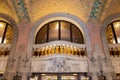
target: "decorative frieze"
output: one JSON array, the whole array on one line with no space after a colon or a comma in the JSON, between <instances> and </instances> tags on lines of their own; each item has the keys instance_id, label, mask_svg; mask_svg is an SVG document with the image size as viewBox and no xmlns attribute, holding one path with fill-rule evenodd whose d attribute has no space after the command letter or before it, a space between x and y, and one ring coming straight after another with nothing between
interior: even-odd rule
<instances>
[{"instance_id":1,"label":"decorative frieze","mask_svg":"<svg viewBox=\"0 0 120 80\"><path fill-rule=\"evenodd\" d=\"M95 0L93 4L93 6L90 14L90 18L99 19L101 15L103 10L106 3L106 0Z\"/></svg>"},{"instance_id":2,"label":"decorative frieze","mask_svg":"<svg viewBox=\"0 0 120 80\"><path fill-rule=\"evenodd\" d=\"M27 8L24 0L14 0L12 1L16 12L19 19L19 20L24 19L25 19L25 18L29 20L28 8L27 10Z\"/></svg>"},{"instance_id":3,"label":"decorative frieze","mask_svg":"<svg viewBox=\"0 0 120 80\"><path fill-rule=\"evenodd\" d=\"M62 55L56 54L57 55L48 56L41 58L33 58L32 60L31 69L32 67L32 72L87 72L88 70L87 58L82 59L78 57L71 57L66 55Z\"/></svg>"}]
</instances>

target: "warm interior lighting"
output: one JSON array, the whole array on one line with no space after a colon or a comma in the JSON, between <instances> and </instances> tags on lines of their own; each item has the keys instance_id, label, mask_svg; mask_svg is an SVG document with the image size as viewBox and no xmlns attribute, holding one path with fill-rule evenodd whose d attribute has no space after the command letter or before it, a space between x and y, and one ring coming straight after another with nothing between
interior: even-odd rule
<instances>
[{"instance_id":1,"label":"warm interior lighting","mask_svg":"<svg viewBox=\"0 0 120 80\"><path fill-rule=\"evenodd\" d=\"M114 39L112 41L114 45L116 43Z\"/></svg>"},{"instance_id":2,"label":"warm interior lighting","mask_svg":"<svg viewBox=\"0 0 120 80\"><path fill-rule=\"evenodd\" d=\"M0 72L0 74L3 74L5 72Z\"/></svg>"},{"instance_id":3,"label":"warm interior lighting","mask_svg":"<svg viewBox=\"0 0 120 80\"><path fill-rule=\"evenodd\" d=\"M41 74L41 76L45 76L47 74Z\"/></svg>"},{"instance_id":4,"label":"warm interior lighting","mask_svg":"<svg viewBox=\"0 0 120 80\"><path fill-rule=\"evenodd\" d=\"M73 74L75 76L78 74Z\"/></svg>"},{"instance_id":5,"label":"warm interior lighting","mask_svg":"<svg viewBox=\"0 0 120 80\"><path fill-rule=\"evenodd\" d=\"M53 21L46 24L39 30L36 36L35 40L35 44L39 44L43 43L48 42L59 40L68 41L75 43L79 43L83 44L84 43L83 36L81 32L78 27L73 24L72 23L60 20L58 21Z\"/></svg>"},{"instance_id":6,"label":"warm interior lighting","mask_svg":"<svg viewBox=\"0 0 120 80\"><path fill-rule=\"evenodd\" d=\"M81 76L81 80L89 80L89 77Z\"/></svg>"},{"instance_id":7,"label":"warm interior lighting","mask_svg":"<svg viewBox=\"0 0 120 80\"><path fill-rule=\"evenodd\" d=\"M120 37L117 38L118 42L119 44L120 42Z\"/></svg>"},{"instance_id":8,"label":"warm interior lighting","mask_svg":"<svg viewBox=\"0 0 120 80\"><path fill-rule=\"evenodd\" d=\"M115 22L114 25L115 28L119 28L120 26L120 22Z\"/></svg>"},{"instance_id":9,"label":"warm interior lighting","mask_svg":"<svg viewBox=\"0 0 120 80\"><path fill-rule=\"evenodd\" d=\"M4 43L7 43L6 39L5 38ZM0 41L1 43L2 39L0 36Z\"/></svg>"},{"instance_id":10,"label":"warm interior lighting","mask_svg":"<svg viewBox=\"0 0 120 80\"><path fill-rule=\"evenodd\" d=\"M33 56L35 57L40 56L46 56L54 54L60 54L58 53L62 54L60 53L68 55L73 55L71 56L75 55L79 57L79 56L84 57L86 57L85 48L84 49L82 48L78 48L75 46L64 44L50 44L52 45L48 45L43 47L38 48L34 48L34 52ZM75 75L77 74L72 74Z\"/></svg>"},{"instance_id":11,"label":"warm interior lighting","mask_svg":"<svg viewBox=\"0 0 120 80\"><path fill-rule=\"evenodd\" d=\"M36 77L30 78L30 80L38 80L38 76L34 76Z\"/></svg>"},{"instance_id":12,"label":"warm interior lighting","mask_svg":"<svg viewBox=\"0 0 120 80\"><path fill-rule=\"evenodd\" d=\"M56 23L55 28L56 29L58 30L59 26L59 23Z\"/></svg>"},{"instance_id":13,"label":"warm interior lighting","mask_svg":"<svg viewBox=\"0 0 120 80\"><path fill-rule=\"evenodd\" d=\"M1 21L0 23L0 28L3 28L4 26L4 25Z\"/></svg>"},{"instance_id":14,"label":"warm interior lighting","mask_svg":"<svg viewBox=\"0 0 120 80\"><path fill-rule=\"evenodd\" d=\"M7 42L5 38L4 42L6 45Z\"/></svg>"},{"instance_id":15,"label":"warm interior lighting","mask_svg":"<svg viewBox=\"0 0 120 80\"><path fill-rule=\"evenodd\" d=\"M0 36L0 41L1 43L2 39Z\"/></svg>"},{"instance_id":16,"label":"warm interior lighting","mask_svg":"<svg viewBox=\"0 0 120 80\"><path fill-rule=\"evenodd\" d=\"M42 75L41 79L42 77L42 80L57 80L57 76L44 74L40 74ZM34 79L37 80L39 79Z\"/></svg>"}]
</instances>

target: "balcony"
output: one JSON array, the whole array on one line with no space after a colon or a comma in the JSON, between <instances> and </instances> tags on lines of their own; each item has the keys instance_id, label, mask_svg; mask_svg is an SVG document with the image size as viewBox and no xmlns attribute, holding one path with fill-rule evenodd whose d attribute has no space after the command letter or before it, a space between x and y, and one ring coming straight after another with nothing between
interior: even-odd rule
<instances>
[{"instance_id":1,"label":"balcony","mask_svg":"<svg viewBox=\"0 0 120 80\"><path fill-rule=\"evenodd\" d=\"M119 58L120 56L120 44L109 44L109 48L110 54L112 58Z\"/></svg>"},{"instance_id":2,"label":"balcony","mask_svg":"<svg viewBox=\"0 0 120 80\"><path fill-rule=\"evenodd\" d=\"M86 57L87 57L86 48L85 44L78 44L65 41L52 41L52 42L40 44L35 44L33 47L33 57L38 57L51 55L56 54L65 54L71 56Z\"/></svg>"},{"instance_id":3,"label":"balcony","mask_svg":"<svg viewBox=\"0 0 120 80\"><path fill-rule=\"evenodd\" d=\"M86 46L85 44L78 44L70 42L64 41L54 41L50 42L41 44L35 44L33 47L33 52L31 70L33 72L40 72L38 73L45 72L87 72L88 70L87 65L88 67L87 63L87 59Z\"/></svg>"},{"instance_id":4,"label":"balcony","mask_svg":"<svg viewBox=\"0 0 120 80\"><path fill-rule=\"evenodd\" d=\"M114 71L117 73L120 73L120 44L109 44L108 47L109 45L109 49L112 63ZM120 76L116 77L119 78L119 77ZM118 80L120 79L115 79Z\"/></svg>"},{"instance_id":5,"label":"balcony","mask_svg":"<svg viewBox=\"0 0 120 80\"><path fill-rule=\"evenodd\" d=\"M0 73L4 73L7 63L8 56L10 51L10 45L2 44L0 44Z\"/></svg>"},{"instance_id":6,"label":"balcony","mask_svg":"<svg viewBox=\"0 0 120 80\"><path fill-rule=\"evenodd\" d=\"M10 49L10 45L6 44L8 45L4 44L0 44L0 58L3 57L7 57L9 55Z\"/></svg>"}]
</instances>

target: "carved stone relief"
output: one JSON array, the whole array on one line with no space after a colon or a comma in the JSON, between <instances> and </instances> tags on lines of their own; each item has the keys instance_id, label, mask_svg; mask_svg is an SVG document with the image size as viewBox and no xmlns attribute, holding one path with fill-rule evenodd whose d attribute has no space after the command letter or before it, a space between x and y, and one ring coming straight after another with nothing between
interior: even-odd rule
<instances>
[{"instance_id":1,"label":"carved stone relief","mask_svg":"<svg viewBox=\"0 0 120 80\"><path fill-rule=\"evenodd\" d=\"M88 70L87 59L83 59L77 58L79 59L75 58L72 58L68 56L64 56L54 57L53 56L49 57L46 56L46 58L40 59L41 58L32 59L32 65L31 63L32 68L32 72L87 72Z\"/></svg>"},{"instance_id":2,"label":"carved stone relief","mask_svg":"<svg viewBox=\"0 0 120 80\"><path fill-rule=\"evenodd\" d=\"M50 61L51 65L49 66L48 71L70 71L70 66L67 65L66 62L67 59L62 58L64 59L60 58L54 58L56 59L51 59Z\"/></svg>"}]
</instances>

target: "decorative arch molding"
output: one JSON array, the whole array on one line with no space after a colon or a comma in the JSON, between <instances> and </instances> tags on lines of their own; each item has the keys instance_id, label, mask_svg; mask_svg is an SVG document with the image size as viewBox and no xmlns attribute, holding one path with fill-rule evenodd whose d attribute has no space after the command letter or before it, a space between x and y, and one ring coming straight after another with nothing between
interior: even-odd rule
<instances>
[{"instance_id":1,"label":"decorative arch molding","mask_svg":"<svg viewBox=\"0 0 120 80\"><path fill-rule=\"evenodd\" d=\"M14 55L15 51L15 48L18 37L18 28L16 23L14 19L11 17L5 14L1 13L0 14L0 18L2 18L6 20L12 25L13 29L13 38L11 46L10 53L11 55L13 53Z\"/></svg>"},{"instance_id":2,"label":"decorative arch molding","mask_svg":"<svg viewBox=\"0 0 120 80\"><path fill-rule=\"evenodd\" d=\"M31 54L29 54L30 53L32 52L32 47L34 43L34 39L36 34L41 27L47 23L55 20L64 20L72 23L77 26L78 26L78 27L81 31L82 32L85 39L86 46L87 52L87 53L90 53L92 49L91 48L91 43L90 39L89 32L85 24L86 23L84 23L77 17L70 14L64 13L54 13L56 14L51 14L44 17L36 22L34 26L32 28L30 34L28 45L28 49L27 54L28 52L29 57L30 58L31 58ZM91 54L87 55L89 56Z\"/></svg>"},{"instance_id":3,"label":"decorative arch molding","mask_svg":"<svg viewBox=\"0 0 120 80\"><path fill-rule=\"evenodd\" d=\"M109 53L107 42L106 35L105 34L107 27L107 25L116 20L120 17L120 13L116 13L118 14L114 14L107 17L103 22L101 30L101 33L103 45L105 54L105 57L109 58L111 56L107 53Z\"/></svg>"}]
</instances>

